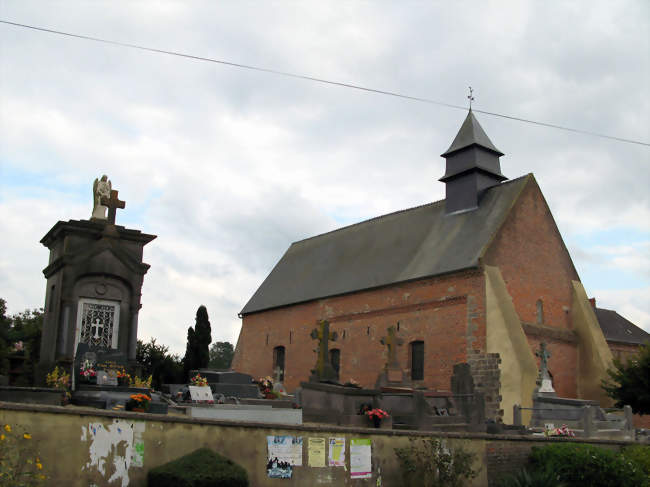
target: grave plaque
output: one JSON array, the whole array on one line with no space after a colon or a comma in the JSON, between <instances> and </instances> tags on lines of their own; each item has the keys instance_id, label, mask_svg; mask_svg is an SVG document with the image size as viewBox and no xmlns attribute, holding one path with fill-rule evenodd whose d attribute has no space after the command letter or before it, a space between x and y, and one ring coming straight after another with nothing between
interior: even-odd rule
<instances>
[{"instance_id":1,"label":"grave plaque","mask_svg":"<svg viewBox=\"0 0 650 487\"><path fill-rule=\"evenodd\" d=\"M213 397L212 395L211 388L208 386L201 387L197 386L188 386L189 388L190 396L192 401L197 401L202 402L213 401Z\"/></svg>"}]
</instances>

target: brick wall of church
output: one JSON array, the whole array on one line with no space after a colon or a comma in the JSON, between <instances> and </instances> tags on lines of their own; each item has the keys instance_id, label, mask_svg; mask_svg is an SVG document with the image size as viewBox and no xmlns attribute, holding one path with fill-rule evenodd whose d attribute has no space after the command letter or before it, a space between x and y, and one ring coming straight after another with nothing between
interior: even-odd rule
<instances>
[{"instance_id":1,"label":"brick wall of church","mask_svg":"<svg viewBox=\"0 0 650 487\"><path fill-rule=\"evenodd\" d=\"M379 342L390 326L400 326L397 335L405 341L397 350L398 359L406 374L410 374L410 343L419 340L424 342L424 378L420 384L436 390L449 391L453 365L467 360L467 351L472 349L485 350L485 333L484 278L480 271L455 274L345 295L244 316L233 369L258 377L272 374L274 347L285 346L285 385L290 391L308 378L315 361L316 342L309 335L319 319L330 320L330 330L338 332L338 340L329 345L340 350L340 380L354 379L365 387L373 387L379 373L386 361L385 347Z\"/></svg>"},{"instance_id":2,"label":"brick wall of church","mask_svg":"<svg viewBox=\"0 0 650 487\"><path fill-rule=\"evenodd\" d=\"M577 347L571 324L569 311L572 304L572 292L571 281L579 279L544 198L535 180L531 177L485 256L484 263L499 267L516 310L523 324L532 350L536 350L541 341L546 341L552 357L549 361L549 367L554 376L554 384L559 395L566 397L576 397L577 388L576 383Z\"/></svg>"}]
</instances>

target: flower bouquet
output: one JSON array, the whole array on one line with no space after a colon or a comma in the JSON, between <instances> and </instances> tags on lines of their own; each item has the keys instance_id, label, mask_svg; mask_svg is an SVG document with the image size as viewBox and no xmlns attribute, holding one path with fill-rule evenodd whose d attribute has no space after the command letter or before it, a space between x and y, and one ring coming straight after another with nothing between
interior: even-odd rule
<instances>
[{"instance_id":1,"label":"flower bouquet","mask_svg":"<svg viewBox=\"0 0 650 487\"><path fill-rule=\"evenodd\" d=\"M257 382L259 390L266 399L275 399L279 396L273 391L273 379L269 376L263 378L259 378Z\"/></svg>"},{"instance_id":2,"label":"flower bouquet","mask_svg":"<svg viewBox=\"0 0 650 487\"><path fill-rule=\"evenodd\" d=\"M575 437L575 433L564 424L559 428L545 429L544 433L545 437L556 436Z\"/></svg>"},{"instance_id":3,"label":"flower bouquet","mask_svg":"<svg viewBox=\"0 0 650 487\"><path fill-rule=\"evenodd\" d=\"M125 410L129 411L144 412L148 410L151 402L151 397L145 394L133 394L127 402L126 401Z\"/></svg>"},{"instance_id":4,"label":"flower bouquet","mask_svg":"<svg viewBox=\"0 0 650 487\"><path fill-rule=\"evenodd\" d=\"M372 420L375 428L379 428L381 423L382 419L389 417L389 414L383 410L378 408L374 408L366 411L365 412L368 418Z\"/></svg>"},{"instance_id":5,"label":"flower bouquet","mask_svg":"<svg viewBox=\"0 0 650 487\"><path fill-rule=\"evenodd\" d=\"M80 369L80 381L82 382L91 383L96 382L96 371L93 365L90 361L86 360L82 365Z\"/></svg>"},{"instance_id":6,"label":"flower bouquet","mask_svg":"<svg viewBox=\"0 0 650 487\"><path fill-rule=\"evenodd\" d=\"M125 368L120 368L118 369L117 370L117 375L118 385L121 386L129 386L129 385L131 378L129 374L123 369Z\"/></svg>"},{"instance_id":7,"label":"flower bouquet","mask_svg":"<svg viewBox=\"0 0 650 487\"><path fill-rule=\"evenodd\" d=\"M64 369L57 366L56 365L55 369L46 376L46 384L50 387L56 389L62 390L63 392L62 405L68 404L70 397L70 391L69 391L71 383L70 378L70 374L66 373Z\"/></svg>"},{"instance_id":8,"label":"flower bouquet","mask_svg":"<svg viewBox=\"0 0 650 487\"><path fill-rule=\"evenodd\" d=\"M198 387L204 387L208 386L208 382L206 377L201 377L201 375L197 373L197 375L191 378L190 381L190 385Z\"/></svg>"}]
</instances>

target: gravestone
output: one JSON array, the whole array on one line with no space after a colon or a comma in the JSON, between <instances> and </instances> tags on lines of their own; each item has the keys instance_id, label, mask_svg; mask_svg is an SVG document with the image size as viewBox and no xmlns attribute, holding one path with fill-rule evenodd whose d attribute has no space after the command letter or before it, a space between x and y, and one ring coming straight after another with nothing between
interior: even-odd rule
<instances>
[{"instance_id":1,"label":"gravestone","mask_svg":"<svg viewBox=\"0 0 650 487\"><path fill-rule=\"evenodd\" d=\"M540 368L537 383L538 387L536 391L537 393L541 393L549 395L556 395L548 369L548 360L551 356L551 354L546 348L546 342L541 342L539 350L535 352L536 356L540 358Z\"/></svg>"},{"instance_id":2,"label":"gravestone","mask_svg":"<svg viewBox=\"0 0 650 487\"><path fill-rule=\"evenodd\" d=\"M252 376L234 371L221 371L206 369L190 370L190 378L199 374L206 379L213 394L227 397L244 398L259 398L259 389L257 385L253 383ZM164 384L162 388L163 392L170 395L174 399L178 397L178 392L185 392L187 384Z\"/></svg>"},{"instance_id":3,"label":"gravestone","mask_svg":"<svg viewBox=\"0 0 650 487\"><path fill-rule=\"evenodd\" d=\"M328 344L330 340L336 341L338 333L329 331L329 322L323 319L318 323L318 327L313 330L310 335L313 340L318 340L318 345L316 350L317 358L315 368L311 370L310 382L321 382L338 383L337 374L330 361L328 350Z\"/></svg>"},{"instance_id":4,"label":"gravestone","mask_svg":"<svg viewBox=\"0 0 650 487\"><path fill-rule=\"evenodd\" d=\"M403 345L403 340L396 335L396 327L390 326L387 330L387 335L381 339L381 344L386 346L387 360L384 368L379 374L375 387L379 389L389 387L393 388L410 387L410 382L406 380L404 372L397 358L397 347Z\"/></svg>"},{"instance_id":5,"label":"gravestone","mask_svg":"<svg viewBox=\"0 0 650 487\"><path fill-rule=\"evenodd\" d=\"M150 266L143 262L143 247L157 237L118 225L115 221L116 209L126 207L106 175L95 181L93 192L93 210L91 219L62 221L57 222L40 241L50 250L49 263L43 272L47 281L40 355L36 380L43 384L46 376L57 364L69 369L76 362L75 352L80 342L90 346L115 350L123 354L130 366L135 366L136 356L138 318L143 280Z\"/></svg>"}]
</instances>

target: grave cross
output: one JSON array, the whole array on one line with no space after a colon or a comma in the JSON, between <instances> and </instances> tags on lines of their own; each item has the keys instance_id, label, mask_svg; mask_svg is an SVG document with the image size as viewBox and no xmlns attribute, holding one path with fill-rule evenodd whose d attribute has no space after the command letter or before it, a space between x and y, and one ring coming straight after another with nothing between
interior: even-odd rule
<instances>
[{"instance_id":1,"label":"grave cross","mask_svg":"<svg viewBox=\"0 0 650 487\"><path fill-rule=\"evenodd\" d=\"M320 320L318 328L313 329L310 335L313 340L318 340L317 357L316 367L312 372L312 379L316 381L336 381L336 373L329 360L328 347L329 340L336 341L338 333L329 331L329 322L325 320Z\"/></svg>"},{"instance_id":2,"label":"grave cross","mask_svg":"<svg viewBox=\"0 0 650 487\"><path fill-rule=\"evenodd\" d=\"M381 338L381 344L387 346L387 367L393 367L398 366L397 353L397 346L401 346L404 341L396 336L396 330L394 326L390 326L387 330L388 336Z\"/></svg>"},{"instance_id":3,"label":"grave cross","mask_svg":"<svg viewBox=\"0 0 650 487\"><path fill-rule=\"evenodd\" d=\"M550 378L548 371L548 360L551 356L550 352L546 348L546 342L541 342L539 350L535 352L536 356L540 358L540 379L546 379Z\"/></svg>"},{"instance_id":4,"label":"grave cross","mask_svg":"<svg viewBox=\"0 0 650 487\"><path fill-rule=\"evenodd\" d=\"M125 209L125 201L119 200L117 190L110 190L110 198L101 197L101 204L109 208L107 221L111 224L115 224L116 214L116 209Z\"/></svg>"}]
</instances>

